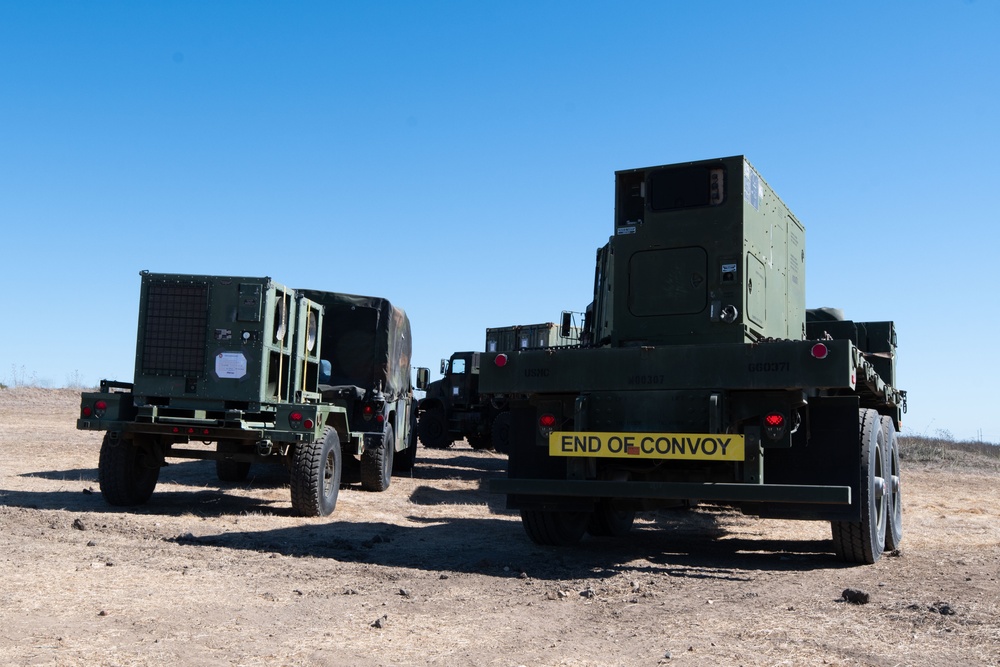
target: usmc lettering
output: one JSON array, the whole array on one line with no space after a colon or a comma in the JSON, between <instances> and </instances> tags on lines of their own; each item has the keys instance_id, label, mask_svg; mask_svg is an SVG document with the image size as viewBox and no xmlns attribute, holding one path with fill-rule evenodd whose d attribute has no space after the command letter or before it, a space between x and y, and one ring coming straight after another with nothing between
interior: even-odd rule
<instances>
[{"instance_id":1,"label":"usmc lettering","mask_svg":"<svg viewBox=\"0 0 1000 667\"><path fill-rule=\"evenodd\" d=\"M659 375L632 375L627 378L627 383L630 385L663 385L666 376L661 374Z\"/></svg>"}]
</instances>

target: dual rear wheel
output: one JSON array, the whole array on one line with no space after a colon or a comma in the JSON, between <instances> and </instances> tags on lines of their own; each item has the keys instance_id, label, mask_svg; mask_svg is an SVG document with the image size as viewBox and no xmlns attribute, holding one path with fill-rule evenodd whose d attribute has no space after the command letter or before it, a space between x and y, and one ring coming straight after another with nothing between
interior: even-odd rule
<instances>
[{"instance_id":1,"label":"dual rear wheel","mask_svg":"<svg viewBox=\"0 0 1000 667\"><path fill-rule=\"evenodd\" d=\"M620 537L630 532L635 519L635 511L618 509L607 498L598 501L592 511L582 512L559 510L521 510L522 525L531 540L537 544L548 546L569 546L578 543L586 533L596 537Z\"/></svg>"},{"instance_id":2,"label":"dual rear wheel","mask_svg":"<svg viewBox=\"0 0 1000 667\"><path fill-rule=\"evenodd\" d=\"M873 409L861 409L859 413L859 430L861 465L860 503L861 521L832 521L831 526L835 552L845 563L870 564L878 561L883 552L898 549L902 538L902 507L898 439L892 418L880 415Z\"/></svg>"}]
</instances>

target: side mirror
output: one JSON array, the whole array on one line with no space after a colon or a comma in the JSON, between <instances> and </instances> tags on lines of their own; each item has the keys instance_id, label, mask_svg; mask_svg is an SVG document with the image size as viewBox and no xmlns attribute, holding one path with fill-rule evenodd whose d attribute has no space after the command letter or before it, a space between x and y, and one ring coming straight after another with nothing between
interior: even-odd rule
<instances>
[{"instance_id":1,"label":"side mirror","mask_svg":"<svg viewBox=\"0 0 1000 667\"><path fill-rule=\"evenodd\" d=\"M446 359L442 359L440 363L440 374L442 375L446 375L448 368L448 360Z\"/></svg>"},{"instance_id":2,"label":"side mirror","mask_svg":"<svg viewBox=\"0 0 1000 667\"><path fill-rule=\"evenodd\" d=\"M564 311L562 314L560 332L560 336L563 338L569 338L572 330L572 313L568 311Z\"/></svg>"},{"instance_id":3,"label":"side mirror","mask_svg":"<svg viewBox=\"0 0 1000 667\"><path fill-rule=\"evenodd\" d=\"M416 370L416 390L425 391L428 385L429 377L429 369L424 367L418 367Z\"/></svg>"}]
</instances>

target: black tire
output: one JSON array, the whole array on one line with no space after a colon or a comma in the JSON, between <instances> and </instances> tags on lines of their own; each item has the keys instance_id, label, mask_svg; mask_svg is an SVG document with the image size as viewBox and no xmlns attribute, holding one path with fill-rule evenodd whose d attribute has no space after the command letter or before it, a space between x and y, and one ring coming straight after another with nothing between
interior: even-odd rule
<instances>
[{"instance_id":1,"label":"black tire","mask_svg":"<svg viewBox=\"0 0 1000 667\"><path fill-rule=\"evenodd\" d=\"M474 434L467 436L467 440L472 449L477 450L486 450L491 449L492 445L490 437L482 434Z\"/></svg>"},{"instance_id":2,"label":"black tire","mask_svg":"<svg viewBox=\"0 0 1000 667\"><path fill-rule=\"evenodd\" d=\"M160 466L152 443L148 443L144 446L137 445L135 441L114 437L110 432L105 434L99 456L99 485L105 501L114 506L134 506L146 503L150 498L158 481Z\"/></svg>"},{"instance_id":3,"label":"black tire","mask_svg":"<svg viewBox=\"0 0 1000 667\"><path fill-rule=\"evenodd\" d=\"M238 483L246 480L251 466L250 462L237 461L223 457L240 451L239 442L231 440L220 440L217 445L217 453L219 457L215 460L216 466L216 471L218 479L223 482Z\"/></svg>"},{"instance_id":4,"label":"black tire","mask_svg":"<svg viewBox=\"0 0 1000 667\"><path fill-rule=\"evenodd\" d=\"M884 436L886 450L884 459L886 467L886 486L888 498L887 517L885 540L885 550L890 551L898 549L902 538L902 518L901 481L898 435L892 418L887 416L881 416L881 424Z\"/></svg>"},{"instance_id":5,"label":"black tire","mask_svg":"<svg viewBox=\"0 0 1000 667\"><path fill-rule=\"evenodd\" d=\"M420 413L418 424L418 435L421 443L426 447L436 449L447 449L454 443L449 431L447 418L442 408L430 408Z\"/></svg>"},{"instance_id":6,"label":"black tire","mask_svg":"<svg viewBox=\"0 0 1000 667\"><path fill-rule=\"evenodd\" d=\"M494 420L491 429L491 436L493 447L496 451L505 454L509 454L510 446L510 430L511 416L509 411L505 410L497 415Z\"/></svg>"},{"instance_id":7,"label":"black tire","mask_svg":"<svg viewBox=\"0 0 1000 667\"><path fill-rule=\"evenodd\" d=\"M534 543L545 546L569 546L577 544L582 538L587 529L591 514L590 512L553 511L545 510L530 510L522 509L520 513L523 527L528 536Z\"/></svg>"},{"instance_id":8,"label":"black tire","mask_svg":"<svg viewBox=\"0 0 1000 667\"><path fill-rule=\"evenodd\" d=\"M631 531L635 517L635 511L615 509L609 501L601 501L594 510L587 525L587 532L591 535L597 537L622 537Z\"/></svg>"},{"instance_id":9,"label":"black tire","mask_svg":"<svg viewBox=\"0 0 1000 667\"><path fill-rule=\"evenodd\" d=\"M335 510L341 484L342 468L342 452L339 435L334 427L326 426L319 440L309 443L296 444L292 459L290 482L292 508L298 515L311 517L327 516Z\"/></svg>"},{"instance_id":10,"label":"black tire","mask_svg":"<svg viewBox=\"0 0 1000 667\"><path fill-rule=\"evenodd\" d=\"M417 451L417 440L412 425L407 435L408 446L403 450L395 453L393 458L392 471L395 474L407 473L411 471L415 464Z\"/></svg>"},{"instance_id":11,"label":"black tire","mask_svg":"<svg viewBox=\"0 0 1000 667\"><path fill-rule=\"evenodd\" d=\"M361 456L361 485L364 490L379 492L386 490L390 485L394 454L394 433L391 424L386 424L383 436L379 445L372 447L366 446Z\"/></svg>"},{"instance_id":12,"label":"black tire","mask_svg":"<svg viewBox=\"0 0 1000 667\"><path fill-rule=\"evenodd\" d=\"M861 466L861 485L860 494L861 521L832 521L831 525L835 552L844 561L857 564L872 564L878 560L884 550L888 516L887 510L888 498L884 474L884 434L879 413L870 409L861 409L859 413L859 427Z\"/></svg>"}]
</instances>

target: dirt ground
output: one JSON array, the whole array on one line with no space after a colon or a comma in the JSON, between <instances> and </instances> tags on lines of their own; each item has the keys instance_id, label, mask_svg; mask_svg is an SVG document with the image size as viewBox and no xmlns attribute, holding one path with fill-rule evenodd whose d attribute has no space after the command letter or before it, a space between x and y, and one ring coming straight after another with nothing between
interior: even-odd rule
<instances>
[{"instance_id":1,"label":"dirt ground","mask_svg":"<svg viewBox=\"0 0 1000 667\"><path fill-rule=\"evenodd\" d=\"M397 477L384 494L346 487L331 518L309 519L292 516L286 475L280 467L254 466L247 484L221 486L211 462L178 462L164 469L150 504L129 512L108 507L100 496L96 471L101 434L75 431L79 392L19 387L0 392L0 665L352 665L538 666L767 665L1000 665L1000 508L997 472L904 464L904 537L902 550L872 566L848 567L833 560L828 524L761 520L716 507L643 516L628 540L587 538L576 548L540 548L526 538L518 517L485 491L484 480L504 474L505 458L459 445L447 451L421 449L412 477ZM870 595L868 604L848 604L841 595L849 587Z\"/></svg>"}]
</instances>

